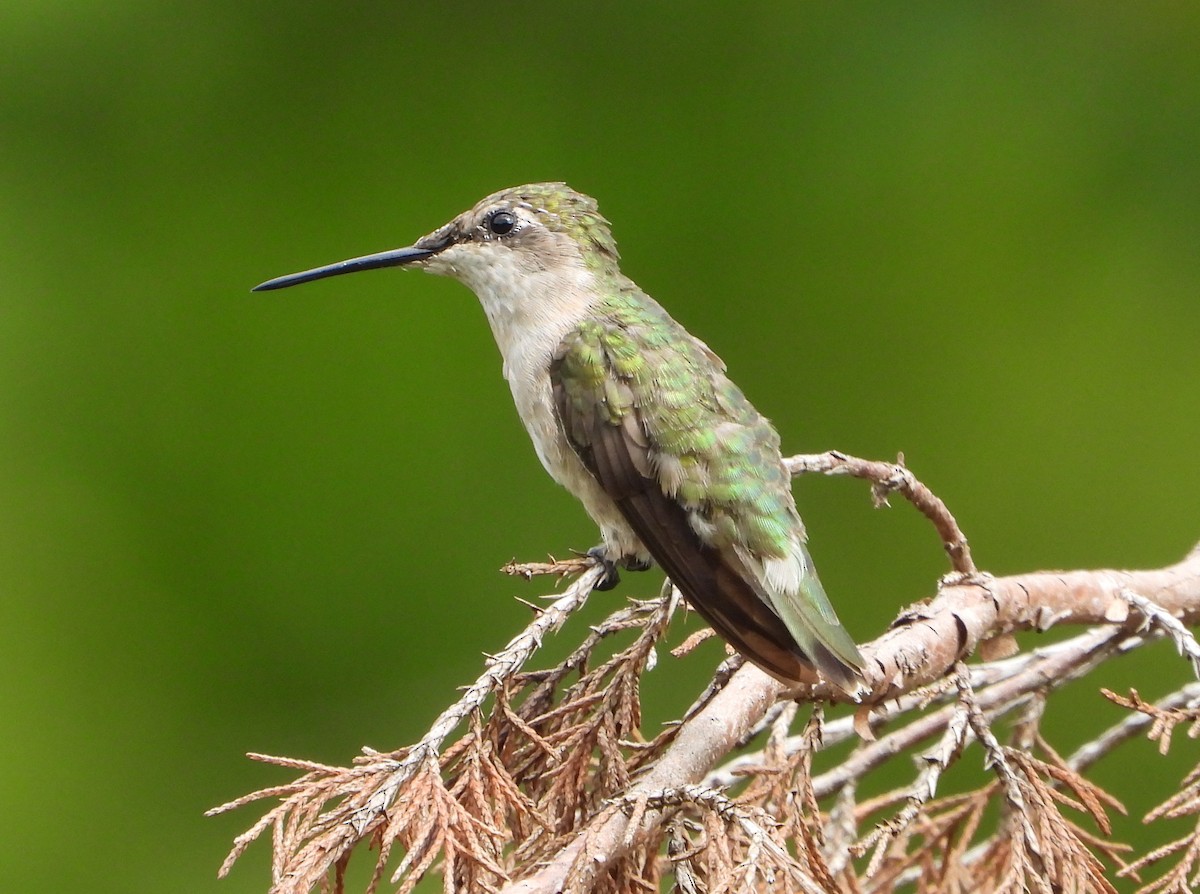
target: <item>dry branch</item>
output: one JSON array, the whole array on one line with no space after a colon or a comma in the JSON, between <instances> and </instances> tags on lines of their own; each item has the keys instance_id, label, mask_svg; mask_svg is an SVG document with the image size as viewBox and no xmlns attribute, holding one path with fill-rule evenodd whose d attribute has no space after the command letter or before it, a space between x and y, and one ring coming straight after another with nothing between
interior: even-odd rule
<instances>
[{"instance_id":1,"label":"dry branch","mask_svg":"<svg viewBox=\"0 0 1200 894\"><path fill-rule=\"evenodd\" d=\"M1049 695L1111 658L1164 635L1199 670L1200 648L1187 626L1200 618L1200 546L1178 564L1157 570L1041 572L994 579L977 571L965 537L946 506L899 462L876 463L832 452L788 459L789 469L868 478L877 503L899 492L932 521L954 570L927 600L902 612L883 635L862 647L869 695L855 717L811 716L802 734L788 735L797 702L834 701L841 695L823 683L789 690L736 657L726 661L679 722L648 741L642 735L639 687L679 598L669 585L658 600L630 603L590 630L569 658L546 670L524 669L546 635L556 632L585 600L602 573L585 558L505 566L508 574L582 574L501 652L417 743L386 755L367 750L350 768L254 756L301 772L299 779L227 803L214 814L266 798L280 801L235 842L222 874L253 840L271 828L274 849L272 894L302 894L329 882L340 892L348 859L364 841L379 848L370 891L381 884L394 848L400 857L390 879L404 893L429 871L440 870L446 891L623 892L658 889L669 872L681 891L885 891L906 883L931 892L1017 888L1110 892L1103 864L1120 865L1120 845L1109 838L1110 797L1079 774L1139 731L1157 736L1165 751L1176 724L1200 730L1196 683L1153 705L1133 693L1109 698L1133 713L1064 761L1041 736L1038 726ZM1093 628L1068 640L971 667L962 663L986 643L1067 624ZM1178 857L1154 890L1169 890L1200 863L1200 824L1192 834L1131 864L1130 872ZM973 792L942 796L938 788L968 748L981 745L995 779ZM874 770L902 756L921 758L909 785L858 804L859 785ZM1200 782L1188 778L1184 797L1164 802L1159 815L1200 815ZM857 734L867 737L834 767L814 770L814 755ZM995 719L1023 708L1009 745L994 733ZM1005 805L999 827L986 828L984 810L993 802ZM1082 831L1069 812L1096 823L1100 834ZM770 732L764 747L746 750L761 731ZM859 831L872 816L882 824Z\"/></svg>"}]
</instances>

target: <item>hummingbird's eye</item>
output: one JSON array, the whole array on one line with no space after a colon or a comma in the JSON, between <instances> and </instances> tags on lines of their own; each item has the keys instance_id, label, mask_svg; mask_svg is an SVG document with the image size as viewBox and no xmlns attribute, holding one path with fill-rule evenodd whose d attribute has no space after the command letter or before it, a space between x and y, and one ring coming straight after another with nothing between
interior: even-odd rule
<instances>
[{"instance_id":1,"label":"hummingbird's eye","mask_svg":"<svg viewBox=\"0 0 1200 894\"><path fill-rule=\"evenodd\" d=\"M488 218L488 228L494 234L502 236L510 233L516 227L516 219L514 215L507 211L497 211Z\"/></svg>"}]
</instances>

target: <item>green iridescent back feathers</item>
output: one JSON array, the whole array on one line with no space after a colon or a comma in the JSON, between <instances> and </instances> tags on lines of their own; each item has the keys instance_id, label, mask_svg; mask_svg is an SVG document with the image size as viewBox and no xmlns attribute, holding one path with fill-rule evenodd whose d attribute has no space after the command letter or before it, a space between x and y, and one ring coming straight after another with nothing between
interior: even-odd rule
<instances>
[{"instance_id":1,"label":"green iridescent back feathers","mask_svg":"<svg viewBox=\"0 0 1200 894\"><path fill-rule=\"evenodd\" d=\"M761 556L783 558L789 550L789 530L800 523L787 492L790 484L778 460L779 437L723 372L723 366L649 297L639 293L635 303L628 300L629 285L597 308L597 317L582 324L565 344L559 373L576 413L601 413L610 424L634 426L630 413L636 410L648 442L652 466L647 470L653 478L668 461L673 470L664 492L713 524L714 547L742 544Z\"/></svg>"}]
</instances>

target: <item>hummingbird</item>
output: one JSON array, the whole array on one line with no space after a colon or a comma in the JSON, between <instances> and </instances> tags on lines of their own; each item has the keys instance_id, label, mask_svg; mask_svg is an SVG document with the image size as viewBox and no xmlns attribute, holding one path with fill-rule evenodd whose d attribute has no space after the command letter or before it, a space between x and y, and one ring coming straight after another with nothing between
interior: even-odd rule
<instances>
[{"instance_id":1,"label":"hummingbird","mask_svg":"<svg viewBox=\"0 0 1200 894\"><path fill-rule=\"evenodd\" d=\"M862 657L834 611L814 568L781 454L779 434L727 376L725 363L622 272L611 228L594 199L557 182L529 184L494 193L413 244L265 281L253 291L275 290L328 277L377 268L406 267L456 279L476 293L503 358L503 371L520 417L547 472L579 500L600 529L603 543L589 552L607 570L600 589L615 586L619 568L642 571L657 561L696 612L744 657L783 683L811 682L813 668L853 698L861 694Z\"/></svg>"}]
</instances>

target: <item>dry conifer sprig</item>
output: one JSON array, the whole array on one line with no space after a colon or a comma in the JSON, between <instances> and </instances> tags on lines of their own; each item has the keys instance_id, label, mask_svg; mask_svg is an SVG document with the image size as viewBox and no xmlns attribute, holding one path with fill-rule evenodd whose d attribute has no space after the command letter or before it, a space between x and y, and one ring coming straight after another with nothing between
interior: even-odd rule
<instances>
[{"instance_id":1,"label":"dry conifer sprig","mask_svg":"<svg viewBox=\"0 0 1200 894\"><path fill-rule=\"evenodd\" d=\"M262 798L279 801L235 843L221 873L266 829L272 832L274 894L344 887L347 861L365 842L377 849L369 887L408 892L425 874L439 872L446 891L623 892L657 890L668 876L685 893L778 890L884 892L903 884L921 892L1060 890L1109 893L1106 866L1134 874L1170 860L1172 866L1144 892L1179 890L1200 868L1200 824L1188 835L1126 865L1108 819L1118 803L1081 774L1145 729L1166 749L1176 726L1200 729L1194 683L1151 705L1132 692L1109 700L1133 712L1063 760L1039 731L1042 713L1055 710L1054 691L1114 657L1166 636L1196 668L1200 651L1187 626L1200 618L1200 546L1178 565L1152 571L1047 572L995 579L976 572L965 538L947 508L901 464L872 463L834 452L789 460L789 468L867 478L877 502L900 492L932 520L955 571L928 601L903 611L884 636L863 647L873 707L827 721L819 709L794 733L796 701L818 702L835 694L821 684L787 691L788 703L779 684L735 658L725 662L681 719L650 738L642 729L640 685L679 601L672 588L655 600L630 602L584 633L580 646L556 666L528 668L544 637L557 633L585 600L602 572L583 558L507 568L522 576L581 574L555 602L534 608L533 620L414 744L383 755L368 749L348 767L253 755L301 774L295 781L247 795L213 810L220 813ZM1089 625L1091 630L1053 645L970 667L961 662L979 647L1020 631L1064 624ZM1146 820L1200 814L1199 768ZM908 785L859 801L878 767L915 758L919 761ZM942 794L962 760L991 769L992 780L970 791ZM859 734L868 736L835 763L823 749ZM992 729L995 719L1020 709L1024 713L1005 740Z\"/></svg>"}]
</instances>

